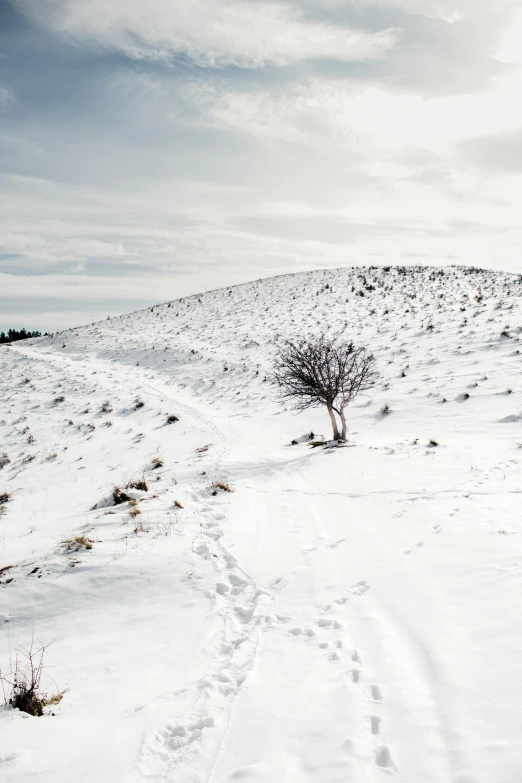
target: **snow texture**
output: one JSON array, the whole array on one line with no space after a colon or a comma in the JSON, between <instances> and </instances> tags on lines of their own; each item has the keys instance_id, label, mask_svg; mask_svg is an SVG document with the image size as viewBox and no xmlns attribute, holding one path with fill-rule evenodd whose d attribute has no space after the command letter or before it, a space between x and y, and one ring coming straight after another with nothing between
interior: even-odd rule
<instances>
[{"instance_id":1,"label":"snow texture","mask_svg":"<svg viewBox=\"0 0 522 783\"><path fill-rule=\"evenodd\" d=\"M0 349L0 491L11 494L0 507L0 665L5 673L16 648L35 639L46 645L45 691L69 689L53 714L35 719L5 705L0 711L0 777L3 782L153 783L362 783L395 779L409 783L516 783L522 770L522 629L519 616L522 585L521 484L522 404L520 398L521 277L515 275L448 267L341 269L278 277L186 298L132 314ZM368 346L378 359L379 383L348 408L349 440L346 448L309 448L309 432L330 437L327 412L318 408L298 415L280 405L267 378L279 340L321 333L339 336ZM114 506L115 485L132 498ZM90 540L92 548L72 543L78 537ZM125 488L142 479L148 488Z\"/></svg>"}]
</instances>

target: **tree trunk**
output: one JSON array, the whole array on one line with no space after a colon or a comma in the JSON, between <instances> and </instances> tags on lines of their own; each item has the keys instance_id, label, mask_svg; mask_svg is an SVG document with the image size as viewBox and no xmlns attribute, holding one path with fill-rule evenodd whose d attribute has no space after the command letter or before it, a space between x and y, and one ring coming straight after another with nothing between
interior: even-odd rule
<instances>
[{"instance_id":1,"label":"tree trunk","mask_svg":"<svg viewBox=\"0 0 522 783\"><path fill-rule=\"evenodd\" d=\"M340 417L342 426L341 431L341 438L342 440L346 440L347 429L346 418L344 412L345 411L341 408L339 412Z\"/></svg>"},{"instance_id":2,"label":"tree trunk","mask_svg":"<svg viewBox=\"0 0 522 783\"><path fill-rule=\"evenodd\" d=\"M333 440L340 440L341 438L338 429L337 421L333 409L329 406L327 406L329 415L331 420L333 431Z\"/></svg>"}]
</instances>

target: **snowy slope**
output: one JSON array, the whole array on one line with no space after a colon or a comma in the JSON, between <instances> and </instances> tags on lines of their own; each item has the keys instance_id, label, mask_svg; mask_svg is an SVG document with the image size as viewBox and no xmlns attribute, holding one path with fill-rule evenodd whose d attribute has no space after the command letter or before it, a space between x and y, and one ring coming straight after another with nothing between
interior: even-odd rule
<instances>
[{"instance_id":1,"label":"snowy slope","mask_svg":"<svg viewBox=\"0 0 522 783\"><path fill-rule=\"evenodd\" d=\"M188 298L0 350L0 452L10 459L0 471L0 492L12 493L0 516L0 664L5 671L16 646L51 642L46 659L47 691L69 689L52 717L34 718L5 707L0 713L0 779L7 781L163 781L213 783L241 780L259 783L362 783L396 778L407 783L513 783L521 778L522 628L518 617L522 587L522 543L519 511L522 407L520 400L521 276L461 268L355 268L283 276ZM378 386L349 409L349 448L332 450L289 444L310 431L329 436L327 414L319 409L297 415L279 405L266 378L278 340L322 331L369 345L378 359ZM148 491L128 490L135 503L111 506L112 488L144 477ZM92 549L73 550L65 541L79 535L91 539ZM212 491L215 479L228 483L234 492Z\"/></svg>"}]
</instances>

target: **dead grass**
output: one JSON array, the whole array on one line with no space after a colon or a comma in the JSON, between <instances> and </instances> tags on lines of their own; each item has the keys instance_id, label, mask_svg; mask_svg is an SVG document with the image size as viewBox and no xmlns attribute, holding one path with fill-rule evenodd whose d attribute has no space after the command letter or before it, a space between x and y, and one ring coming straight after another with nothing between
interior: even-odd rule
<instances>
[{"instance_id":1,"label":"dead grass","mask_svg":"<svg viewBox=\"0 0 522 783\"><path fill-rule=\"evenodd\" d=\"M153 469L158 469L162 467L163 467L164 463L162 459L160 457L156 456L152 460Z\"/></svg>"},{"instance_id":2,"label":"dead grass","mask_svg":"<svg viewBox=\"0 0 522 783\"><path fill-rule=\"evenodd\" d=\"M177 500L174 501L174 506L180 509L182 509L185 507Z\"/></svg>"},{"instance_id":3,"label":"dead grass","mask_svg":"<svg viewBox=\"0 0 522 783\"><path fill-rule=\"evenodd\" d=\"M4 504L11 500L12 496L11 493L7 492L4 492L0 493L0 504Z\"/></svg>"},{"instance_id":4,"label":"dead grass","mask_svg":"<svg viewBox=\"0 0 522 783\"><path fill-rule=\"evenodd\" d=\"M135 489L146 492L148 491L148 486L144 478L138 480L130 481L126 486L127 489Z\"/></svg>"},{"instance_id":5,"label":"dead grass","mask_svg":"<svg viewBox=\"0 0 522 783\"><path fill-rule=\"evenodd\" d=\"M228 483L222 480L217 480L212 483L211 487L213 495L217 495L219 490L226 492L232 492L234 491Z\"/></svg>"},{"instance_id":6,"label":"dead grass","mask_svg":"<svg viewBox=\"0 0 522 783\"><path fill-rule=\"evenodd\" d=\"M54 706L58 704L62 701L64 695L67 693L68 689L65 689L57 693L50 697L45 700L45 706Z\"/></svg>"},{"instance_id":7,"label":"dead grass","mask_svg":"<svg viewBox=\"0 0 522 783\"><path fill-rule=\"evenodd\" d=\"M141 509L135 507L131 509L129 513L129 516L134 519L142 513Z\"/></svg>"},{"instance_id":8,"label":"dead grass","mask_svg":"<svg viewBox=\"0 0 522 783\"><path fill-rule=\"evenodd\" d=\"M71 553L79 551L82 549L91 550L93 546L94 541L84 536L75 536L74 538L66 539L61 542L61 544L64 548L66 553Z\"/></svg>"}]
</instances>

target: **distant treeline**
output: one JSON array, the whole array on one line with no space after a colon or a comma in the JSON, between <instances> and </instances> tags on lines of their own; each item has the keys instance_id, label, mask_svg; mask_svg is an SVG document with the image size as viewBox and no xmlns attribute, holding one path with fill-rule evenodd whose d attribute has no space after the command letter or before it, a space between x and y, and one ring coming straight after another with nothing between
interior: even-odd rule
<instances>
[{"instance_id":1,"label":"distant treeline","mask_svg":"<svg viewBox=\"0 0 522 783\"><path fill-rule=\"evenodd\" d=\"M0 344L5 343L41 336L41 332L37 331L26 331L24 327L21 330L9 329L7 333L3 332L4 331L0 332Z\"/></svg>"}]
</instances>

